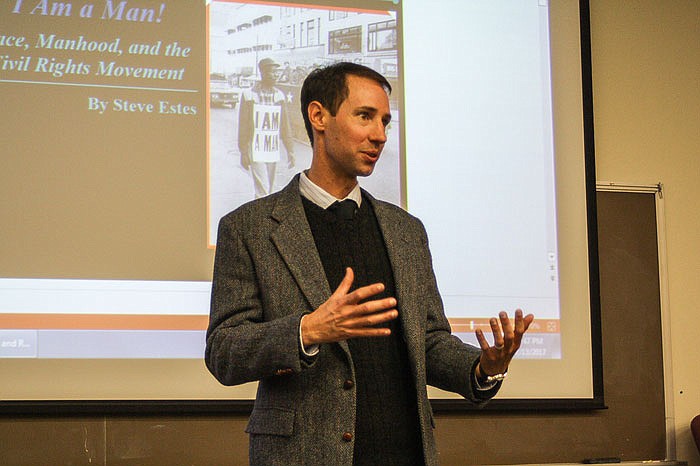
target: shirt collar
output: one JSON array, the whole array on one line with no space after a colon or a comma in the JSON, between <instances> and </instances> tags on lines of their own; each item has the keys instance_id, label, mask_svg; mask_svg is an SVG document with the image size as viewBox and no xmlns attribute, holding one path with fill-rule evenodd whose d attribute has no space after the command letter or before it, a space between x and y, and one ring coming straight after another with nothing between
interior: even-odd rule
<instances>
[{"instance_id":1,"label":"shirt collar","mask_svg":"<svg viewBox=\"0 0 700 466\"><path fill-rule=\"evenodd\" d=\"M359 208L361 205L362 197L359 182L344 199L338 199L314 183L307 177L306 173L302 171L300 175L299 185L301 195L313 203L322 208L325 209L335 202L350 199L356 202Z\"/></svg>"}]
</instances>

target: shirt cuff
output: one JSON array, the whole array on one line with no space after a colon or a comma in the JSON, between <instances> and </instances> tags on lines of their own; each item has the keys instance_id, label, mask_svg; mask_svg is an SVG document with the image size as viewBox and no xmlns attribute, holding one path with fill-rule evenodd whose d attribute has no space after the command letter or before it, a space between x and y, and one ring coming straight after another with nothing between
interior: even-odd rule
<instances>
[{"instance_id":1,"label":"shirt cuff","mask_svg":"<svg viewBox=\"0 0 700 466\"><path fill-rule=\"evenodd\" d=\"M304 346L303 342L302 331L302 325L303 319L307 316L305 315L300 319L299 330L299 346L303 355L307 357L311 357L316 356L319 352L319 345L315 344L316 345L310 345L308 348Z\"/></svg>"}]
</instances>

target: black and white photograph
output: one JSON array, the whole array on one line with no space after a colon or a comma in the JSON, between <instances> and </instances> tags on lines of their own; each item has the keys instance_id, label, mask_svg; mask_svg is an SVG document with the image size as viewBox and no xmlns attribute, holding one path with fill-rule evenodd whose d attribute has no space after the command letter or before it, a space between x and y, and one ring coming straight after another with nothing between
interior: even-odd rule
<instances>
[{"instance_id":1,"label":"black and white photograph","mask_svg":"<svg viewBox=\"0 0 700 466\"><path fill-rule=\"evenodd\" d=\"M393 88L390 98L392 120L387 132L388 140L373 176L363 181L363 186L385 200L401 205L401 167L399 102L402 89L399 75L397 17L394 11L372 11L322 6L316 8L223 1L213 1L210 8L209 45L209 203L208 230L210 247L216 243L217 223L223 215L248 201L265 196L284 187L295 174L309 167L311 158L311 148L300 111L299 94L303 79L314 69L341 61L348 61L368 66L387 77Z\"/></svg>"}]
</instances>

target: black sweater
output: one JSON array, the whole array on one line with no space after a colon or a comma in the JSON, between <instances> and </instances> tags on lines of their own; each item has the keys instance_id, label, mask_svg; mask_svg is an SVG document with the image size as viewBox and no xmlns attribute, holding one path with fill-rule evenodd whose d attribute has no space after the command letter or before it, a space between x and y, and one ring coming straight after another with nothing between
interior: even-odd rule
<instances>
[{"instance_id":1,"label":"black sweater","mask_svg":"<svg viewBox=\"0 0 700 466\"><path fill-rule=\"evenodd\" d=\"M422 443L418 418L416 394L401 325L399 318L381 325L392 329L391 337L349 339L348 343L354 364L357 395L356 422L354 440L354 465L423 465ZM302 197L305 211L331 291L335 290L344 276L346 266L353 269L355 278L351 291L359 287L379 282L385 284L385 291L369 299L396 296L393 273L382 235L370 202L365 199L353 218L349 220L337 219L334 212L323 209ZM397 308L401 314L400 303ZM338 385L342 390L342 381Z\"/></svg>"}]
</instances>

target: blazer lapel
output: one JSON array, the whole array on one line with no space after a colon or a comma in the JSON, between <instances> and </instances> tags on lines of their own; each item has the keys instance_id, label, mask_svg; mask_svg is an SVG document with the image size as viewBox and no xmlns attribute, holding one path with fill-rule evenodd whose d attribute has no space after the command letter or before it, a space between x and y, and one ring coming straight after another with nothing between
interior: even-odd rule
<instances>
[{"instance_id":1,"label":"blazer lapel","mask_svg":"<svg viewBox=\"0 0 700 466\"><path fill-rule=\"evenodd\" d=\"M297 175L282 192L282 194L272 212L272 216L279 224L278 228L271 234L271 239L312 308L316 309L327 300L331 293L324 271L303 207L300 195Z\"/></svg>"},{"instance_id":2,"label":"blazer lapel","mask_svg":"<svg viewBox=\"0 0 700 466\"><path fill-rule=\"evenodd\" d=\"M281 196L274 208L271 215L279 224L278 228L270 235L272 241L313 310L321 306L332 294L304 211L298 184L299 175L296 175L282 192ZM351 357L347 341L342 341L338 343L351 362Z\"/></svg>"},{"instance_id":3,"label":"blazer lapel","mask_svg":"<svg viewBox=\"0 0 700 466\"><path fill-rule=\"evenodd\" d=\"M420 318L424 310L418 309L414 301L414 291L417 287L417 277L414 270L413 257L416 245L410 243L415 240L415 235L411 235L407 232L405 223L395 210L394 206L390 207L383 203L375 200L371 195L366 195L373 207L382 233L394 276L397 300L399 304L399 315L412 364L417 362L416 351L421 348L420 336L423 332L424 319Z\"/></svg>"}]
</instances>

